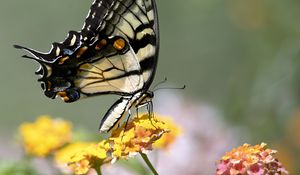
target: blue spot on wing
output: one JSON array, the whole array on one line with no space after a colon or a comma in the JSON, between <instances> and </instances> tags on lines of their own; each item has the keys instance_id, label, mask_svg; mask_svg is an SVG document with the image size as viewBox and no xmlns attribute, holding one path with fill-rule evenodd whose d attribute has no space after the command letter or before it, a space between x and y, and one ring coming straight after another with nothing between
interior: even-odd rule
<instances>
[{"instance_id":1,"label":"blue spot on wing","mask_svg":"<svg viewBox=\"0 0 300 175\"><path fill-rule=\"evenodd\" d=\"M67 49L63 49L63 54L66 55L72 55L74 52L71 50Z\"/></svg>"}]
</instances>

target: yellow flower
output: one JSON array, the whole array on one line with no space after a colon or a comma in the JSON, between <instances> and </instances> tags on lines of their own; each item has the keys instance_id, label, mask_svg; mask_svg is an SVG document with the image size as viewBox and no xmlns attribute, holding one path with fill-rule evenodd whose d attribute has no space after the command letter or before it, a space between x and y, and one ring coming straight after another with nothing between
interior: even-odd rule
<instances>
[{"instance_id":1,"label":"yellow flower","mask_svg":"<svg viewBox=\"0 0 300 175\"><path fill-rule=\"evenodd\" d=\"M74 155L78 152L82 151L83 150L87 147L93 144L97 144L93 142L74 142L76 143L71 143L60 149L55 152L54 159L56 163L60 165L64 165L68 163L73 155Z\"/></svg>"},{"instance_id":2,"label":"yellow flower","mask_svg":"<svg viewBox=\"0 0 300 175\"><path fill-rule=\"evenodd\" d=\"M113 131L111 136L108 140L112 146L112 158L123 158L127 159L129 157L135 155L140 152L144 153L148 151L152 150L156 141L160 140L161 141L154 146L160 148L166 147L175 140L175 138L179 133L179 129L175 125L175 124L167 120L157 116L150 118L148 114L144 114L137 117L127 123L125 123L119 128Z\"/></svg>"},{"instance_id":3,"label":"yellow flower","mask_svg":"<svg viewBox=\"0 0 300 175\"><path fill-rule=\"evenodd\" d=\"M274 156L277 151L265 148L267 144L263 143L259 145L252 146L248 144L244 144L244 145L234 149L230 152L226 153L219 162L217 170L215 175L235 175L244 174L250 175L273 174L288 174L288 172L284 169L282 165Z\"/></svg>"},{"instance_id":4,"label":"yellow flower","mask_svg":"<svg viewBox=\"0 0 300 175\"><path fill-rule=\"evenodd\" d=\"M70 141L71 139L71 130L72 126L71 123L60 119L52 119L48 116L44 115L39 117L35 122L31 123L23 123L19 128L20 133L25 151L28 154L40 157L44 157L48 155Z\"/></svg>"},{"instance_id":5,"label":"yellow flower","mask_svg":"<svg viewBox=\"0 0 300 175\"><path fill-rule=\"evenodd\" d=\"M96 169L100 168L102 164L109 162L110 160L112 160L107 157L107 152L110 148L109 149L109 144L105 141L103 141L99 143L75 143L68 145L62 149L57 152L55 156L56 163L61 167L64 165L72 172L78 175L85 174L87 174L92 168Z\"/></svg>"}]
</instances>

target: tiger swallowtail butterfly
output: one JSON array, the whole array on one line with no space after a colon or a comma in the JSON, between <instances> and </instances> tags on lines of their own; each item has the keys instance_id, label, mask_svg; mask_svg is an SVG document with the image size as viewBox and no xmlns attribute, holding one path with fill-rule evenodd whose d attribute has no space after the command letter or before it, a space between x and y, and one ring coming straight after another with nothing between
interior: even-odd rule
<instances>
[{"instance_id":1,"label":"tiger swallowtail butterfly","mask_svg":"<svg viewBox=\"0 0 300 175\"><path fill-rule=\"evenodd\" d=\"M33 56L22 56L35 60L40 64L40 68L35 73L40 76L39 81L46 96L53 99L59 95L67 103L76 101L81 98L105 94L116 94L121 96L109 109L100 122L99 132L109 131L113 128L118 125L122 118L133 107L138 107L144 104L152 103L153 93L149 89L154 77L158 58L159 40L158 20L155 0L94 0L81 31L70 31L66 39L61 42L53 42L51 50L47 53L39 52L33 49L17 45L14 45L15 48L25 50Z\"/></svg>"}]
</instances>

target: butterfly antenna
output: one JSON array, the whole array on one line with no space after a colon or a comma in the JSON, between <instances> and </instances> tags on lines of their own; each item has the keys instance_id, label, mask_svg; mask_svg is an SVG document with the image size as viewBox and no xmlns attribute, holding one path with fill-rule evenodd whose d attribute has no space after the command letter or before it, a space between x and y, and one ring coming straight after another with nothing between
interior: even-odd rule
<instances>
[{"instance_id":1,"label":"butterfly antenna","mask_svg":"<svg viewBox=\"0 0 300 175\"><path fill-rule=\"evenodd\" d=\"M157 88L158 86L162 84L167 82L167 77L165 77L164 80L163 80L159 82L155 85L154 85L153 89Z\"/></svg>"},{"instance_id":2,"label":"butterfly antenna","mask_svg":"<svg viewBox=\"0 0 300 175\"><path fill-rule=\"evenodd\" d=\"M181 86L183 87L163 87L154 89L153 92L160 90L167 90L165 89L170 90L168 89L175 90L184 90L186 87L186 85Z\"/></svg>"}]
</instances>

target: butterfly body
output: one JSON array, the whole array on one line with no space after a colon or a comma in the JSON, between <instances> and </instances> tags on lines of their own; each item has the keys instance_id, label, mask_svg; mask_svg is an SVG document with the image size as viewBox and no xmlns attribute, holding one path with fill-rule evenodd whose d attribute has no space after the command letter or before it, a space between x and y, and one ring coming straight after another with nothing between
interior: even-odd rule
<instances>
[{"instance_id":1,"label":"butterfly body","mask_svg":"<svg viewBox=\"0 0 300 175\"><path fill-rule=\"evenodd\" d=\"M41 77L38 79L46 96L52 99L59 96L67 103L73 102L85 97L107 94L114 94L122 96L110 108L102 119L100 126L100 131L110 131L132 107L138 107L143 104L150 102L153 97L153 93L148 90L153 80L155 73L158 56L159 40L157 13L155 0L95 0L92 5L81 31L70 31L66 39L62 42L52 44L52 49L47 53L42 53L26 47L15 45L16 48L25 50L30 53L34 57L24 56L24 57L33 59L40 64L40 69L35 73Z\"/></svg>"},{"instance_id":2,"label":"butterfly body","mask_svg":"<svg viewBox=\"0 0 300 175\"><path fill-rule=\"evenodd\" d=\"M129 96L124 96L122 97L113 104L104 116L102 120L101 121L99 129L100 132L108 131L114 128L110 127L112 126L117 126L121 120L124 116L126 111L131 111L129 110L133 107L138 108L143 105L149 103L151 103L151 99L153 98L153 92L149 91L145 92L141 91L142 92L138 92L133 95ZM116 117L111 117L111 116L115 116Z\"/></svg>"}]
</instances>

